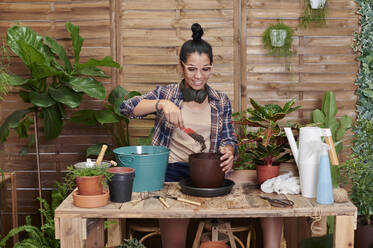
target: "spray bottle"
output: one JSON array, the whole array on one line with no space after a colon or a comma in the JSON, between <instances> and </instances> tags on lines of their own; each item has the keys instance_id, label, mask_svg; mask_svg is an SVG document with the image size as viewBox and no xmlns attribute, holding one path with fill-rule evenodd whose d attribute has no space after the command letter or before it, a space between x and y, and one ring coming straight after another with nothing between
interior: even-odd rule
<instances>
[{"instance_id":1,"label":"spray bottle","mask_svg":"<svg viewBox=\"0 0 373 248\"><path fill-rule=\"evenodd\" d=\"M320 159L320 164L318 176L317 193L317 200L316 198L317 203L322 204L334 204L333 193L331 175L330 168L330 164L329 160L328 151L330 149L329 145L323 143L321 144Z\"/></svg>"}]
</instances>

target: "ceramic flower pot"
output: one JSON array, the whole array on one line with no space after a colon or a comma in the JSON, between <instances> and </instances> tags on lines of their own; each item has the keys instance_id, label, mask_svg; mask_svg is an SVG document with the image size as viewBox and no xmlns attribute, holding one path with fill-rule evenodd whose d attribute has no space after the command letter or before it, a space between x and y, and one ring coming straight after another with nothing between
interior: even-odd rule
<instances>
[{"instance_id":1,"label":"ceramic flower pot","mask_svg":"<svg viewBox=\"0 0 373 248\"><path fill-rule=\"evenodd\" d=\"M225 173L222 170L220 166L221 161L220 159L221 155L218 153L197 153L189 155L189 162L190 176L194 186L200 188L215 188L223 186Z\"/></svg>"},{"instance_id":2,"label":"ceramic flower pot","mask_svg":"<svg viewBox=\"0 0 373 248\"><path fill-rule=\"evenodd\" d=\"M134 177L135 179L135 171L133 168L125 167L112 167L107 170L108 172L113 174L113 175L108 183L109 187L110 195L110 201L115 202L126 202L131 201L132 192Z\"/></svg>"},{"instance_id":3,"label":"ceramic flower pot","mask_svg":"<svg viewBox=\"0 0 373 248\"><path fill-rule=\"evenodd\" d=\"M101 176L84 176L78 177L77 176L76 181L78 188L78 194L81 195L97 195L102 194L103 190L103 175L99 175Z\"/></svg>"},{"instance_id":4,"label":"ceramic flower pot","mask_svg":"<svg viewBox=\"0 0 373 248\"><path fill-rule=\"evenodd\" d=\"M326 0L309 0L311 8L314 9L319 9L324 8Z\"/></svg>"},{"instance_id":5,"label":"ceramic flower pot","mask_svg":"<svg viewBox=\"0 0 373 248\"><path fill-rule=\"evenodd\" d=\"M287 31L283 29L272 29L270 33L270 35L271 43L272 47L280 47L284 46L286 37L287 35Z\"/></svg>"},{"instance_id":6,"label":"ceramic flower pot","mask_svg":"<svg viewBox=\"0 0 373 248\"><path fill-rule=\"evenodd\" d=\"M358 223L357 228L355 231L355 247L364 248L369 248L373 247L373 225L371 224L369 225L365 223L361 223L361 216L359 216L358 219Z\"/></svg>"},{"instance_id":7,"label":"ceramic flower pot","mask_svg":"<svg viewBox=\"0 0 373 248\"><path fill-rule=\"evenodd\" d=\"M109 192L107 189L97 195L82 195L78 194L78 191L74 191L73 194L73 202L75 206L83 208L92 208L105 206L107 204L109 197Z\"/></svg>"},{"instance_id":8,"label":"ceramic flower pot","mask_svg":"<svg viewBox=\"0 0 373 248\"><path fill-rule=\"evenodd\" d=\"M280 167L279 165L266 166L262 165L257 165L256 167L258 184L261 184L267 180L278 176Z\"/></svg>"}]
</instances>

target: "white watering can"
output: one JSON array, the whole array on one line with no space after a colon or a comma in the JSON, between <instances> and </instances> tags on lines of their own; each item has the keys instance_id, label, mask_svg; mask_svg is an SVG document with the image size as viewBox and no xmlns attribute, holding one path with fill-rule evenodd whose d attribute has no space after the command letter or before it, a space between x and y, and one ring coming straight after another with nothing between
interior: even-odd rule
<instances>
[{"instance_id":1,"label":"white watering can","mask_svg":"<svg viewBox=\"0 0 373 248\"><path fill-rule=\"evenodd\" d=\"M292 132L290 128L284 128L287 137L295 160L297 165L300 177L301 189L303 197L312 198L316 197L317 191L317 187L318 171L320 163L320 152L322 145L321 137L322 133L321 128L317 127L302 127L299 131L299 150L296 143Z\"/></svg>"}]
</instances>

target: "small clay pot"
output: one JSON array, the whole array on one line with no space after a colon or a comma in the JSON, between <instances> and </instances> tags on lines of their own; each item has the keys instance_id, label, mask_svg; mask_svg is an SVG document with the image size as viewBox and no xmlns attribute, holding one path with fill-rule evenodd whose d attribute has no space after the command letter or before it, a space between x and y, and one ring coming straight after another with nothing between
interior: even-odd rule
<instances>
[{"instance_id":1,"label":"small clay pot","mask_svg":"<svg viewBox=\"0 0 373 248\"><path fill-rule=\"evenodd\" d=\"M103 183L102 185L103 179L103 175L99 175L101 176L84 176L78 177L77 176L76 181L78 188L78 194L81 195L97 195L102 194L103 190Z\"/></svg>"},{"instance_id":2,"label":"small clay pot","mask_svg":"<svg viewBox=\"0 0 373 248\"><path fill-rule=\"evenodd\" d=\"M207 241L209 242L205 242L201 244L200 248L229 248L229 246L223 242L217 241Z\"/></svg>"},{"instance_id":3,"label":"small clay pot","mask_svg":"<svg viewBox=\"0 0 373 248\"><path fill-rule=\"evenodd\" d=\"M278 176L280 167L279 165L273 165L272 163L272 166L257 165L256 168L257 172L257 176L258 184L261 184L267 180Z\"/></svg>"},{"instance_id":4,"label":"small clay pot","mask_svg":"<svg viewBox=\"0 0 373 248\"><path fill-rule=\"evenodd\" d=\"M107 204L109 197L109 192L106 188L101 194L95 195L80 195L79 196L78 191L74 191L73 194L73 202L75 206L83 208L92 208L105 206Z\"/></svg>"},{"instance_id":5,"label":"small clay pot","mask_svg":"<svg viewBox=\"0 0 373 248\"><path fill-rule=\"evenodd\" d=\"M215 188L222 187L224 183L224 178L225 174L220 166L221 160L220 161L221 154L217 153L197 153L189 155L189 162L190 176L192 180L194 186L200 188Z\"/></svg>"}]
</instances>

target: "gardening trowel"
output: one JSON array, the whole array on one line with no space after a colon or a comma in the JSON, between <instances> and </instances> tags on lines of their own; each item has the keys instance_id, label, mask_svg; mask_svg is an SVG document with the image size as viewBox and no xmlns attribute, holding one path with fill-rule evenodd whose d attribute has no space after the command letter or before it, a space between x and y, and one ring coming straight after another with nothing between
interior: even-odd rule
<instances>
[{"instance_id":1,"label":"gardening trowel","mask_svg":"<svg viewBox=\"0 0 373 248\"><path fill-rule=\"evenodd\" d=\"M100 152L97 158L96 163L97 167L98 165L99 167L103 159L105 152L108 147L107 145L103 144Z\"/></svg>"},{"instance_id":2,"label":"gardening trowel","mask_svg":"<svg viewBox=\"0 0 373 248\"><path fill-rule=\"evenodd\" d=\"M184 132L194 139L196 141L201 145L201 152L206 149L206 146L205 141L203 136L195 132L193 129L189 128L184 128Z\"/></svg>"}]
</instances>

